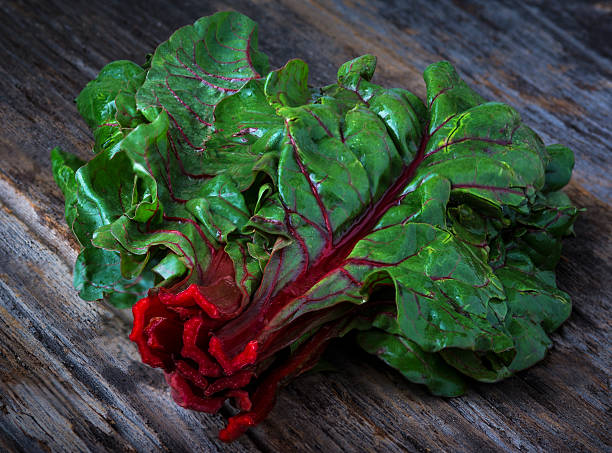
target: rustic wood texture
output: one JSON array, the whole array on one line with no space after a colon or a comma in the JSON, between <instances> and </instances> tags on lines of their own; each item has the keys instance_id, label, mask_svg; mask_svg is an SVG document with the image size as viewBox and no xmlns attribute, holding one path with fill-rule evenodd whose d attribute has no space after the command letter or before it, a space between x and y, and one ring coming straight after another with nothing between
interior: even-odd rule
<instances>
[{"instance_id":1,"label":"rustic wood texture","mask_svg":"<svg viewBox=\"0 0 612 453\"><path fill-rule=\"evenodd\" d=\"M117 1L1 1L0 6L0 209L0 451L415 451L611 451L612 445L610 410L612 267L611 115L612 111L612 5L609 1L560 3L549 0L511 1L324 1L307 0L212 2ZM512 104L548 143L561 142L574 148L578 164L567 192L578 206L586 208L576 225L576 237L567 239L558 273L559 286L573 296L573 316L553 336L555 347L542 363L500 384L472 384L466 396L452 399L436 398L344 340L333 345L327 353L338 370L303 376L282 390L275 410L264 423L230 446L216 440L222 417L188 412L173 404L160 371L140 364L135 346L128 340L131 313L80 300L72 288L71 273L77 246L63 220L63 199L52 178L48 151L58 145L85 158L93 140L77 112L72 99L103 65L118 58L139 62L178 27L219 10L234 9L249 15L260 24L260 46L276 67L297 56L309 62L313 84L333 81L337 65L362 53L373 53L379 57L377 82L408 88L423 97L422 71L429 63L443 58L452 61L467 81L486 97Z\"/></svg>"}]
</instances>

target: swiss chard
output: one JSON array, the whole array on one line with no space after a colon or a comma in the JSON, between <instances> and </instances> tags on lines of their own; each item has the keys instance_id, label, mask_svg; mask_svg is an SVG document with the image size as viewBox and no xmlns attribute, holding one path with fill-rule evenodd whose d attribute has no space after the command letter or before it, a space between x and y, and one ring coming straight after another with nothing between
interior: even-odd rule
<instances>
[{"instance_id":1,"label":"swiss chard","mask_svg":"<svg viewBox=\"0 0 612 453\"><path fill-rule=\"evenodd\" d=\"M335 84L315 89L307 84L308 68L302 60L292 60L279 69L268 73L267 58L257 50L257 26L239 13L218 13L181 29L159 47L143 68L125 60L108 64L77 98L77 108L94 132L96 154L87 164L57 149L52 154L54 175L66 198L66 219L82 246L75 268L75 284L84 300L106 299L117 306L133 306L134 327L131 335L145 363L163 369L178 405L215 413L228 398L240 410L220 436L230 441L267 416L278 385L314 366L329 340L355 329L358 343L414 382L425 384L435 395L454 396L465 391L464 375L486 382L500 380L539 361L551 345L548 335L570 315L570 297L556 288L553 270L560 256L560 237L570 233L577 211L560 190L570 180L573 152L560 145L546 146L509 105L486 101L463 82L449 62L434 63L425 70L426 103L404 89L386 89L371 82L377 59L369 54L342 64Z\"/></svg>"}]
</instances>

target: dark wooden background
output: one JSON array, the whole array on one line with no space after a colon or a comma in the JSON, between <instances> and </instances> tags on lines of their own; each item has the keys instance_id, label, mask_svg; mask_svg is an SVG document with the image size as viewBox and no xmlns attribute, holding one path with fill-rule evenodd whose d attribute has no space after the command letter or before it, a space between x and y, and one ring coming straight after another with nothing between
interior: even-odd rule
<instances>
[{"instance_id":1,"label":"dark wooden background","mask_svg":"<svg viewBox=\"0 0 612 453\"><path fill-rule=\"evenodd\" d=\"M612 257L611 113L612 109L612 1L562 2L550 0L510 1L324 1L308 0L212 2L124 1L0 1L0 363L0 451L327 451L612 451L610 408ZM377 82L411 89L423 97L422 69L440 58L452 60L466 80L487 98L511 103L548 143L561 142L574 148L577 168L567 192L576 204L587 209L576 225L576 237L567 239L558 273L559 286L571 294L575 306L571 317L554 336L554 349L542 363L500 384L472 384L466 396L453 399L435 398L345 341L334 344L328 354L338 370L301 377L282 391L275 410L265 422L232 445L222 445L216 438L222 417L189 412L173 404L160 371L140 364L135 346L128 339L132 314L78 299L70 279L77 246L63 220L63 199L52 178L48 151L57 144L86 158L93 141L72 100L101 67L115 58L139 62L176 28L219 10L234 9L247 14L260 23L260 46L276 67L297 56L309 62L313 84L333 81L338 64L363 53L379 56Z\"/></svg>"}]
</instances>

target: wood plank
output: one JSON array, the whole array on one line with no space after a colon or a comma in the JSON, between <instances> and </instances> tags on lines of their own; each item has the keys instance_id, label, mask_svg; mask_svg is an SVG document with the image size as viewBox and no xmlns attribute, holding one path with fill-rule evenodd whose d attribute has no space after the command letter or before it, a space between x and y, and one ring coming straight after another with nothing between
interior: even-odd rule
<instances>
[{"instance_id":1,"label":"wood plank","mask_svg":"<svg viewBox=\"0 0 612 453\"><path fill-rule=\"evenodd\" d=\"M558 274L559 285L573 296L574 311L569 321L553 337L555 348L543 363L500 385L473 384L466 396L454 399L437 399L366 354L356 351L349 339L333 346L327 355L340 371L304 376L284 389L270 418L226 451L405 451L447 450L608 451L612 448L610 429L610 329L612 233L609 120L612 100L610 56L597 26L586 26L611 15L598 3L578 3L564 10L547 1L512 2L342 1L250 1L172 4L160 1L67 2L55 0L47 2L7 1L0 3L0 115L5 131L0 136L0 200L4 205L0 218L0 449L10 451L95 451L124 450L220 451L214 432L222 425L220 417L188 412L172 404L162 374L139 363L136 349L127 339L131 321L129 312L79 300L70 283L76 245L63 221L63 200L51 177L48 152L56 144L85 158L92 138L71 101L79 91L108 61L125 57L138 62L175 29L215 10L236 9L260 22L260 45L275 67L296 56L305 59L311 67L311 79L315 85L332 81L339 63L368 51L379 56L378 83L405 87L423 96L422 69L440 58L450 59L483 96L512 104L549 144L557 141L572 146L578 159L569 194L576 204L587 209L576 225L576 237L567 240Z\"/></svg>"}]
</instances>

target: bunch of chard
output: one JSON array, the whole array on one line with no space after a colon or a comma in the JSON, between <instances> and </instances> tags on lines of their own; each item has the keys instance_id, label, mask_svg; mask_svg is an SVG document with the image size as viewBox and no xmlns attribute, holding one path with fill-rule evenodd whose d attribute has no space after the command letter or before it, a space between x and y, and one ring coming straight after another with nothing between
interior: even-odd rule
<instances>
[{"instance_id":1,"label":"bunch of chard","mask_svg":"<svg viewBox=\"0 0 612 453\"><path fill-rule=\"evenodd\" d=\"M560 189L571 179L573 152L560 145L545 146L511 106L485 100L466 85L448 61L432 64L423 73L428 93L425 102L404 89L381 87L371 82L377 59L368 54L341 65L334 85L309 87L307 64L295 59L276 71L269 71L267 57L257 50L257 26L239 13L224 11L177 30L142 66L128 61L110 62L77 98L77 108L94 133L94 156L87 163L56 148L52 153L54 176L66 198L66 219L82 247L74 269L75 286L84 300L104 299L119 307L133 306L134 324L130 338L137 344L143 362L163 369L177 404L196 410L216 413L227 400L238 410L219 437L229 442L267 416L280 384L314 366L330 340L355 330L358 345L438 395L457 396L465 390L464 375L486 382L498 381L541 360L551 345L548 335L570 315L569 296L556 288L554 270L561 253L561 237L571 232L577 211Z\"/></svg>"}]
</instances>

